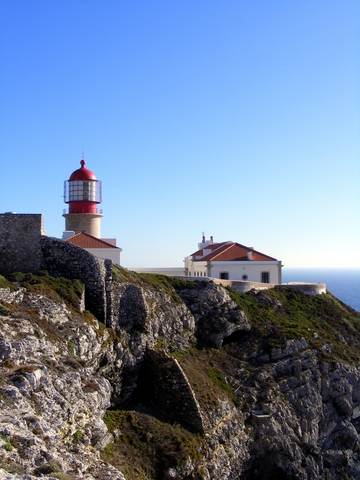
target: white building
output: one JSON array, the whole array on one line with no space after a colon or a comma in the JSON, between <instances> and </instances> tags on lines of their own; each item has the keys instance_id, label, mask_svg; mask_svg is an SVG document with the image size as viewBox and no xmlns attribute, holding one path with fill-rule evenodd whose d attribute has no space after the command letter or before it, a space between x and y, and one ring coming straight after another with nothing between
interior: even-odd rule
<instances>
[{"instance_id":1,"label":"white building","mask_svg":"<svg viewBox=\"0 0 360 480\"><path fill-rule=\"evenodd\" d=\"M208 277L229 280L256 282L276 284L281 284L281 270L282 266L281 261L253 249L232 241L214 243L212 236L208 241L203 235L202 241L198 245L198 250L189 256L185 258L185 275L191 277Z\"/></svg>"}]
</instances>

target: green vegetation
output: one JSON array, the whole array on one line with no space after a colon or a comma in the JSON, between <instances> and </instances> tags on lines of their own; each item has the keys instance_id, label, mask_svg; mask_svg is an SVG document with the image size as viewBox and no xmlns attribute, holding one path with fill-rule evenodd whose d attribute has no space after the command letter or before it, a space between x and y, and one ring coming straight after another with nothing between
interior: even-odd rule
<instances>
[{"instance_id":1,"label":"green vegetation","mask_svg":"<svg viewBox=\"0 0 360 480\"><path fill-rule=\"evenodd\" d=\"M0 434L0 439L3 443L3 448L7 451L9 452L13 450L14 447L9 437L3 434Z\"/></svg>"},{"instance_id":2,"label":"green vegetation","mask_svg":"<svg viewBox=\"0 0 360 480\"><path fill-rule=\"evenodd\" d=\"M212 367L210 368L209 368L207 372L209 377L213 382L215 384L231 399L234 400L234 393L233 389L227 382L223 374L219 369Z\"/></svg>"},{"instance_id":3,"label":"green vegetation","mask_svg":"<svg viewBox=\"0 0 360 480\"><path fill-rule=\"evenodd\" d=\"M133 283L143 287L149 286L155 289L163 292L170 296L175 303L181 302L181 300L177 293L176 289L187 288L195 288L199 282L189 281L184 279L173 277L169 277L164 275L151 273L139 273L133 272L118 266L113 266L112 273L113 277L116 281Z\"/></svg>"},{"instance_id":4,"label":"green vegetation","mask_svg":"<svg viewBox=\"0 0 360 480\"><path fill-rule=\"evenodd\" d=\"M190 433L181 427L168 424L160 421L153 417L133 411L108 411L105 415L104 420L110 431L116 433L116 441L105 448L102 453L102 458L121 470L128 480L147 480L151 478L163 478L164 471L168 468L183 465L189 457L195 461L201 458L202 438Z\"/></svg>"},{"instance_id":5,"label":"green vegetation","mask_svg":"<svg viewBox=\"0 0 360 480\"><path fill-rule=\"evenodd\" d=\"M2 469L9 474L20 475L25 474L24 468L20 465L19 464L14 462L11 459L7 458L8 459L2 458L4 459L0 459L0 469Z\"/></svg>"},{"instance_id":6,"label":"green vegetation","mask_svg":"<svg viewBox=\"0 0 360 480\"><path fill-rule=\"evenodd\" d=\"M78 310L81 297L82 296L84 287L80 280L72 280L61 277L52 277L45 271L38 274L16 272L8 275L8 280L17 283L19 286L24 287L33 292L43 294L55 299L56 300L62 299L70 306Z\"/></svg>"},{"instance_id":7,"label":"green vegetation","mask_svg":"<svg viewBox=\"0 0 360 480\"><path fill-rule=\"evenodd\" d=\"M184 278L174 277L167 277L169 280L169 282L172 286L174 288L177 290L184 289L189 289L198 288L199 285L206 283L207 282L201 282L200 280L196 281L183 279Z\"/></svg>"},{"instance_id":8,"label":"green vegetation","mask_svg":"<svg viewBox=\"0 0 360 480\"><path fill-rule=\"evenodd\" d=\"M155 290L159 290L169 295L174 302L177 303L182 302L172 285L170 277L162 275L149 273L141 273L139 276L143 283L152 286Z\"/></svg>"},{"instance_id":9,"label":"green vegetation","mask_svg":"<svg viewBox=\"0 0 360 480\"><path fill-rule=\"evenodd\" d=\"M174 354L187 376L201 407L205 411L210 411L218 406L219 399L227 399L231 401L235 401L235 395L231 386L227 382L225 378L225 372L232 370L237 360L231 357L221 350L214 349L200 350L193 348L187 351L177 352Z\"/></svg>"},{"instance_id":10,"label":"green vegetation","mask_svg":"<svg viewBox=\"0 0 360 480\"><path fill-rule=\"evenodd\" d=\"M11 288L12 286L11 282L8 281L4 276L0 275L0 288Z\"/></svg>"},{"instance_id":11,"label":"green vegetation","mask_svg":"<svg viewBox=\"0 0 360 480\"><path fill-rule=\"evenodd\" d=\"M229 289L228 290L231 297L247 315L253 327L252 338L256 341L262 341L265 350L284 345L286 339L305 338L311 346L322 351L323 355L335 360L340 359L348 362L359 361L360 357L360 314L343 304L330 294L311 296L306 295L291 289L276 288L256 295L251 293L241 294ZM331 345L331 353L321 348L326 345Z\"/></svg>"},{"instance_id":12,"label":"green vegetation","mask_svg":"<svg viewBox=\"0 0 360 480\"><path fill-rule=\"evenodd\" d=\"M80 430L76 430L72 436L74 443L80 443L84 438L84 433Z\"/></svg>"},{"instance_id":13,"label":"green vegetation","mask_svg":"<svg viewBox=\"0 0 360 480\"><path fill-rule=\"evenodd\" d=\"M119 282L124 282L139 283L139 279L137 273L126 269L117 265L113 265L112 268L112 273L113 279Z\"/></svg>"},{"instance_id":14,"label":"green vegetation","mask_svg":"<svg viewBox=\"0 0 360 480\"><path fill-rule=\"evenodd\" d=\"M75 356L76 354L77 348L76 350L76 345L73 339L69 339L71 340L68 340L67 345L68 351L70 355Z\"/></svg>"},{"instance_id":15,"label":"green vegetation","mask_svg":"<svg viewBox=\"0 0 360 480\"><path fill-rule=\"evenodd\" d=\"M167 339L163 337L158 337L155 343L155 349L162 350L167 350L169 347L169 343Z\"/></svg>"},{"instance_id":16,"label":"green vegetation","mask_svg":"<svg viewBox=\"0 0 360 480\"><path fill-rule=\"evenodd\" d=\"M9 308L4 306L5 305L0 304L0 316L9 316L11 314L11 310Z\"/></svg>"}]
</instances>

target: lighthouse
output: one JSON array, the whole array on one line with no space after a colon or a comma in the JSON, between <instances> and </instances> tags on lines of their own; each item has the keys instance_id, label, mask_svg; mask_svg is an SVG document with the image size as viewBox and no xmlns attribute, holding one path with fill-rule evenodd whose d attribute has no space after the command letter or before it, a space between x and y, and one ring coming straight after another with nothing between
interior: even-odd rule
<instances>
[{"instance_id":1,"label":"lighthouse","mask_svg":"<svg viewBox=\"0 0 360 480\"><path fill-rule=\"evenodd\" d=\"M77 233L84 232L96 238L100 238L101 232L101 226L102 212L98 207L102 200L101 195L102 188L100 179L98 180L93 172L87 168L85 160L80 161L81 167L73 172L70 176L64 183L64 202L69 205L68 212L63 215L65 218L65 230Z\"/></svg>"},{"instance_id":2,"label":"lighthouse","mask_svg":"<svg viewBox=\"0 0 360 480\"><path fill-rule=\"evenodd\" d=\"M117 240L114 238L100 238L102 213L99 207L102 200L102 185L93 172L87 168L85 160L82 159L80 163L81 167L73 172L68 179L64 183L64 202L69 205L68 212L63 215L65 218L65 228L62 239L66 242L82 248L97 257L110 260L114 263L120 265L120 254L122 249L117 246Z\"/></svg>"}]
</instances>

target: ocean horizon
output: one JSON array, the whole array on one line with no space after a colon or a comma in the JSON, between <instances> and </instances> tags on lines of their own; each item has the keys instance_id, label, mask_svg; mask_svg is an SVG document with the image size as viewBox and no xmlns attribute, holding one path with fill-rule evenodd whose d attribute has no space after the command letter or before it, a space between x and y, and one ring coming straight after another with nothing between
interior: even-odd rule
<instances>
[{"instance_id":1,"label":"ocean horizon","mask_svg":"<svg viewBox=\"0 0 360 480\"><path fill-rule=\"evenodd\" d=\"M360 311L360 269L328 268L283 268L282 282L298 281L311 282L325 282L328 290L342 301L356 310Z\"/></svg>"}]
</instances>

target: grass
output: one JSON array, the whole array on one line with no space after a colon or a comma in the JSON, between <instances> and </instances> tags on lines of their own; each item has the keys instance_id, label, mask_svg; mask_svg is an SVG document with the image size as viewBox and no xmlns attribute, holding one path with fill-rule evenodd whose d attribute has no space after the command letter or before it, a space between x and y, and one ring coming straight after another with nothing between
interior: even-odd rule
<instances>
[{"instance_id":1,"label":"grass","mask_svg":"<svg viewBox=\"0 0 360 480\"><path fill-rule=\"evenodd\" d=\"M0 434L0 439L1 439L3 443L3 447L7 452L11 452L12 451L14 447L9 438L9 437L3 434Z\"/></svg>"},{"instance_id":2,"label":"grass","mask_svg":"<svg viewBox=\"0 0 360 480\"><path fill-rule=\"evenodd\" d=\"M8 281L4 276L0 275L0 288L12 288L12 286L11 282Z\"/></svg>"},{"instance_id":3,"label":"grass","mask_svg":"<svg viewBox=\"0 0 360 480\"><path fill-rule=\"evenodd\" d=\"M212 367L210 367L207 371L207 373L209 377L213 382L215 384L230 398L228 399L234 400L234 392L232 387L227 382L224 375L219 369Z\"/></svg>"},{"instance_id":4,"label":"grass","mask_svg":"<svg viewBox=\"0 0 360 480\"><path fill-rule=\"evenodd\" d=\"M139 480L162 479L166 468L182 466L190 458L195 461L200 460L201 454L202 439L179 426L167 424L153 417L133 411L119 411L108 411L105 415L104 420L110 431L116 433L116 439L114 443L108 445L102 452L102 458L121 470L128 480Z\"/></svg>"},{"instance_id":5,"label":"grass","mask_svg":"<svg viewBox=\"0 0 360 480\"><path fill-rule=\"evenodd\" d=\"M77 443L75 444L82 442L82 441L84 438L84 433L80 430L76 430L72 436L74 443Z\"/></svg>"},{"instance_id":6,"label":"grass","mask_svg":"<svg viewBox=\"0 0 360 480\"><path fill-rule=\"evenodd\" d=\"M150 287L158 291L168 294L174 302L177 303L182 302L176 291L174 287L175 283L173 278L158 274L146 273L136 273L118 266L112 266L112 274L114 280L122 283L127 282L139 285L145 287Z\"/></svg>"},{"instance_id":7,"label":"grass","mask_svg":"<svg viewBox=\"0 0 360 480\"><path fill-rule=\"evenodd\" d=\"M138 275L137 273L124 268L117 265L113 265L112 268L112 276L114 280L122 283L125 282L135 283L139 283Z\"/></svg>"},{"instance_id":8,"label":"grass","mask_svg":"<svg viewBox=\"0 0 360 480\"><path fill-rule=\"evenodd\" d=\"M64 300L67 304L78 310L81 297L83 293L84 286L80 280L72 280L62 277L52 277L45 271L38 274L16 272L8 275L8 280L18 284L18 286L24 287L30 291L48 296L58 301L60 299Z\"/></svg>"},{"instance_id":9,"label":"grass","mask_svg":"<svg viewBox=\"0 0 360 480\"><path fill-rule=\"evenodd\" d=\"M310 296L288 289L276 288L257 295L250 293L240 294L228 288L231 297L247 315L253 328L252 335L262 341L266 349L282 346L288 339L305 338L313 348L321 350L324 345L331 345L332 352L328 353L329 359L342 360L352 363L360 361L360 314L343 304L330 294ZM280 301L280 305L275 304Z\"/></svg>"},{"instance_id":10,"label":"grass","mask_svg":"<svg viewBox=\"0 0 360 480\"><path fill-rule=\"evenodd\" d=\"M4 469L6 473L16 475L20 475L25 474L25 471L23 467L17 463L13 462L8 458L6 459L0 459L0 469Z\"/></svg>"},{"instance_id":11,"label":"grass","mask_svg":"<svg viewBox=\"0 0 360 480\"><path fill-rule=\"evenodd\" d=\"M181 300L173 286L169 277L162 275L158 274L146 273L140 273L139 278L147 285L149 285L155 289L163 292L169 296L176 303L180 303Z\"/></svg>"},{"instance_id":12,"label":"grass","mask_svg":"<svg viewBox=\"0 0 360 480\"><path fill-rule=\"evenodd\" d=\"M75 356L76 356L77 349L76 346L75 341L73 339L69 339L67 343L67 348L70 355Z\"/></svg>"},{"instance_id":13,"label":"grass","mask_svg":"<svg viewBox=\"0 0 360 480\"><path fill-rule=\"evenodd\" d=\"M205 412L209 412L218 406L219 400L226 399L235 402L235 395L231 386L226 381L226 372L231 370L233 365L237 361L221 350L212 349L204 350L199 350L193 347L192 349L174 354L187 376L201 407ZM230 360L232 365L228 364Z\"/></svg>"}]
</instances>

